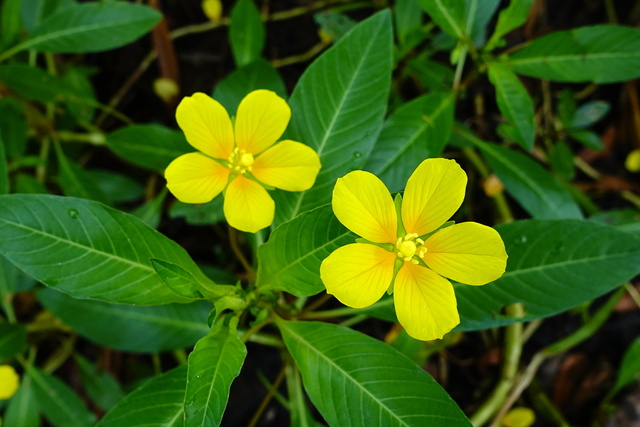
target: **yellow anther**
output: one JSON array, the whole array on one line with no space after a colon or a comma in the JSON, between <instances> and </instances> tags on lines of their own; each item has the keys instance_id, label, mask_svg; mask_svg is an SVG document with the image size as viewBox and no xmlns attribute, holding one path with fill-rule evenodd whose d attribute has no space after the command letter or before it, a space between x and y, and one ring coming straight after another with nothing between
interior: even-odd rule
<instances>
[{"instance_id":1,"label":"yellow anther","mask_svg":"<svg viewBox=\"0 0 640 427\"><path fill-rule=\"evenodd\" d=\"M227 166L233 171L237 173L242 174L252 170L252 166L254 162L254 158L252 154L247 152L243 149L239 149L236 147L231 154L228 159Z\"/></svg>"},{"instance_id":2,"label":"yellow anther","mask_svg":"<svg viewBox=\"0 0 640 427\"><path fill-rule=\"evenodd\" d=\"M412 256L415 255L416 251L416 246L414 242L412 241L405 241L400 244L399 250L405 258L405 260L411 259Z\"/></svg>"},{"instance_id":3,"label":"yellow anther","mask_svg":"<svg viewBox=\"0 0 640 427\"><path fill-rule=\"evenodd\" d=\"M418 260L413 257L417 256L423 259L426 252L427 252L427 248L422 246L425 242L417 236L420 236L416 233L412 233L398 238L395 246L398 251L397 256L405 261L410 261L414 264L418 264Z\"/></svg>"}]
</instances>

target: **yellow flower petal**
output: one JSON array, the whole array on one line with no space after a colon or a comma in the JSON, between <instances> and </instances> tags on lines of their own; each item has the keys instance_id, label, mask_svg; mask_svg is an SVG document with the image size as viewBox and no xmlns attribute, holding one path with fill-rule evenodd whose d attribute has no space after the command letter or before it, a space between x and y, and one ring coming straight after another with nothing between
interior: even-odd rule
<instances>
[{"instance_id":1,"label":"yellow flower petal","mask_svg":"<svg viewBox=\"0 0 640 427\"><path fill-rule=\"evenodd\" d=\"M19 377L12 366L8 365L0 365L0 400L8 399L12 397L18 389L19 385Z\"/></svg>"},{"instance_id":2,"label":"yellow flower petal","mask_svg":"<svg viewBox=\"0 0 640 427\"><path fill-rule=\"evenodd\" d=\"M254 233L270 225L273 221L275 209L275 203L268 193L265 188L258 183L242 176L238 176L228 184L225 196L223 208L226 219L231 226L239 230Z\"/></svg>"},{"instance_id":3,"label":"yellow flower petal","mask_svg":"<svg viewBox=\"0 0 640 427\"><path fill-rule=\"evenodd\" d=\"M427 252L424 257L424 262L437 273L458 282L471 285L482 285L498 279L505 271L507 256L502 238L495 229L473 222L466 222L447 227L437 232L428 238L424 244L427 248Z\"/></svg>"},{"instance_id":4,"label":"yellow flower petal","mask_svg":"<svg viewBox=\"0 0 640 427\"><path fill-rule=\"evenodd\" d=\"M291 115L291 110L287 103L274 92L266 90L257 90L250 93L243 99L238 107L235 124L235 141L239 149L243 149L255 156L274 144L284 132L289 122Z\"/></svg>"},{"instance_id":5,"label":"yellow flower petal","mask_svg":"<svg viewBox=\"0 0 640 427\"><path fill-rule=\"evenodd\" d=\"M370 241L378 243L396 243L397 235L397 218L394 203L388 190L381 180L371 173L363 171L354 171L337 180L333 193L332 205L334 213L341 223L356 234Z\"/></svg>"},{"instance_id":6,"label":"yellow flower petal","mask_svg":"<svg viewBox=\"0 0 640 427\"><path fill-rule=\"evenodd\" d=\"M178 106L176 112L176 117L178 124L183 131L188 142L196 149L214 158L226 160L232 152L234 147L233 130L229 115L222 105L203 93L196 93L189 97L185 97Z\"/></svg>"},{"instance_id":7,"label":"yellow flower petal","mask_svg":"<svg viewBox=\"0 0 640 427\"><path fill-rule=\"evenodd\" d=\"M256 159L252 166L252 173L258 180L267 185L288 191L304 191L312 187L321 166L319 157L313 149L299 142L285 140L269 148Z\"/></svg>"},{"instance_id":8,"label":"yellow flower petal","mask_svg":"<svg viewBox=\"0 0 640 427\"><path fill-rule=\"evenodd\" d=\"M396 314L400 323L409 335L417 339L427 341L441 338L460 323L453 286L447 280L425 267L406 262L396 276L394 287L394 301Z\"/></svg>"},{"instance_id":9,"label":"yellow flower petal","mask_svg":"<svg viewBox=\"0 0 640 427\"><path fill-rule=\"evenodd\" d=\"M195 204L209 202L223 190L227 184L228 178L230 173L229 169L221 165L214 160L199 153L189 153L181 156L172 161L165 171L165 177L167 181L167 186L173 195L182 202Z\"/></svg>"},{"instance_id":10,"label":"yellow flower petal","mask_svg":"<svg viewBox=\"0 0 640 427\"><path fill-rule=\"evenodd\" d=\"M359 243L355 243L338 248L322 262L320 270L321 278L329 294L334 295L341 303L354 308L363 308L372 304L381 298L390 285L393 277L396 255L375 245Z\"/></svg>"},{"instance_id":11,"label":"yellow flower petal","mask_svg":"<svg viewBox=\"0 0 640 427\"><path fill-rule=\"evenodd\" d=\"M464 198L467 177L465 173L455 161L437 158L439 159L428 159L422 162L413 173L408 180L404 194L401 212L404 227L408 233L415 233L421 236L433 231L450 219L460 206Z\"/></svg>"}]
</instances>

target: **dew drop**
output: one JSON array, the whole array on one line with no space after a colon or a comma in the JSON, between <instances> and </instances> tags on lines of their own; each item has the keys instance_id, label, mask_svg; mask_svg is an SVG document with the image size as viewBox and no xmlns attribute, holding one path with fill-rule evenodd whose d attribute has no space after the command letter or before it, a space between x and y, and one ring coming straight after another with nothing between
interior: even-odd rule
<instances>
[{"instance_id":1,"label":"dew drop","mask_svg":"<svg viewBox=\"0 0 640 427\"><path fill-rule=\"evenodd\" d=\"M360 152L356 152L353 154L353 158L356 159L357 159L361 158L362 154Z\"/></svg>"},{"instance_id":2,"label":"dew drop","mask_svg":"<svg viewBox=\"0 0 640 427\"><path fill-rule=\"evenodd\" d=\"M75 219L79 216L79 212L75 209L69 209L68 212L69 216L73 219Z\"/></svg>"},{"instance_id":3,"label":"dew drop","mask_svg":"<svg viewBox=\"0 0 640 427\"><path fill-rule=\"evenodd\" d=\"M519 245L525 244L527 241L527 237L523 235L516 239L515 243Z\"/></svg>"}]
</instances>

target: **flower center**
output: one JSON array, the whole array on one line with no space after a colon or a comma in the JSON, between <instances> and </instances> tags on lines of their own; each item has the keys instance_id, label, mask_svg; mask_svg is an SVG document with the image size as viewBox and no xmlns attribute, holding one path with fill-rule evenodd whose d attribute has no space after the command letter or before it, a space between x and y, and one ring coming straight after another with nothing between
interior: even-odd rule
<instances>
[{"instance_id":1,"label":"flower center","mask_svg":"<svg viewBox=\"0 0 640 427\"><path fill-rule=\"evenodd\" d=\"M422 259L427 251L427 247L422 246L425 242L419 238L417 234L411 233L403 237L399 237L396 244L397 256L405 261L410 261L414 264L418 264L418 260L413 257L417 256Z\"/></svg>"},{"instance_id":2,"label":"flower center","mask_svg":"<svg viewBox=\"0 0 640 427\"><path fill-rule=\"evenodd\" d=\"M252 154L247 152L243 149L239 149L236 147L228 158L228 162L227 166L233 171L237 173L242 174L252 170L252 166L254 162L254 158Z\"/></svg>"}]
</instances>

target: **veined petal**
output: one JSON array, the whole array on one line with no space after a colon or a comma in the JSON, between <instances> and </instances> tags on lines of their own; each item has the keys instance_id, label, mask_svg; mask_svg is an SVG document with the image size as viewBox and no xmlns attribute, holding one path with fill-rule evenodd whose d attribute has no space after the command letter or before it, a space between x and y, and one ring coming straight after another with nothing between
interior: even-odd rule
<instances>
[{"instance_id":1,"label":"veined petal","mask_svg":"<svg viewBox=\"0 0 640 427\"><path fill-rule=\"evenodd\" d=\"M493 228L473 222L466 222L447 227L437 232L428 238L424 244L427 248L427 252L424 257L424 262L437 273L461 283L472 285L482 285L498 279L505 271L507 256L501 236Z\"/></svg>"},{"instance_id":2,"label":"veined petal","mask_svg":"<svg viewBox=\"0 0 640 427\"><path fill-rule=\"evenodd\" d=\"M404 227L408 233L415 233L422 236L433 231L445 223L459 208L464 198L467 176L458 164L453 160L437 158L424 160L412 174L408 180L404 194L401 212Z\"/></svg>"},{"instance_id":3,"label":"veined petal","mask_svg":"<svg viewBox=\"0 0 640 427\"><path fill-rule=\"evenodd\" d=\"M394 287L394 301L397 318L408 334L414 338L425 341L439 339L460 323L454 290L450 282L432 271L422 266L405 262L396 276Z\"/></svg>"},{"instance_id":4,"label":"veined petal","mask_svg":"<svg viewBox=\"0 0 640 427\"><path fill-rule=\"evenodd\" d=\"M356 234L370 241L378 243L395 243L397 238L397 218L394 203L388 190L382 181L371 173L363 171L354 171L338 179L333 191L332 205L334 213L341 223Z\"/></svg>"},{"instance_id":5,"label":"veined petal","mask_svg":"<svg viewBox=\"0 0 640 427\"><path fill-rule=\"evenodd\" d=\"M190 97L185 97L178 106L176 112L176 119L188 142L196 149L214 158L221 159L227 159L234 149L233 129L229 115L222 105L203 93L195 93Z\"/></svg>"},{"instance_id":6,"label":"veined petal","mask_svg":"<svg viewBox=\"0 0 640 427\"><path fill-rule=\"evenodd\" d=\"M289 140L284 140L268 149L256 158L252 166L252 173L258 180L267 185L288 191L304 191L312 187L314 183L321 166L319 156L312 148L301 143Z\"/></svg>"},{"instance_id":7,"label":"veined petal","mask_svg":"<svg viewBox=\"0 0 640 427\"><path fill-rule=\"evenodd\" d=\"M225 195L223 210L229 225L239 230L254 233L272 224L275 211L275 203L268 193L265 188L258 183L240 175L231 181L228 185Z\"/></svg>"},{"instance_id":8,"label":"veined petal","mask_svg":"<svg viewBox=\"0 0 640 427\"><path fill-rule=\"evenodd\" d=\"M196 204L209 202L216 196L221 193L227 184L228 178L230 173L229 169L221 165L214 160L199 153L188 153L177 158L171 162L165 171L165 177L167 181L167 187L176 198L182 202Z\"/></svg>"},{"instance_id":9,"label":"veined petal","mask_svg":"<svg viewBox=\"0 0 640 427\"><path fill-rule=\"evenodd\" d=\"M354 308L363 308L372 304L381 298L390 285L393 278L396 255L375 245L359 243L355 243L338 248L321 263L320 275L328 293L334 295L341 303Z\"/></svg>"},{"instance_id":10,"label":"veined petal","mask_svg":"<svg viewBox=\"0 0 640 427\"><path fill-rule=\"evenodd\" d=\"M248 94L240 103L237 112L235 123L235 141L239 149L243 149L255 156L274 144L284 132L289 122L291 115L291 110L287 103L274 92L266 90L257 90Z\"/></svg>"}]
</instances>

